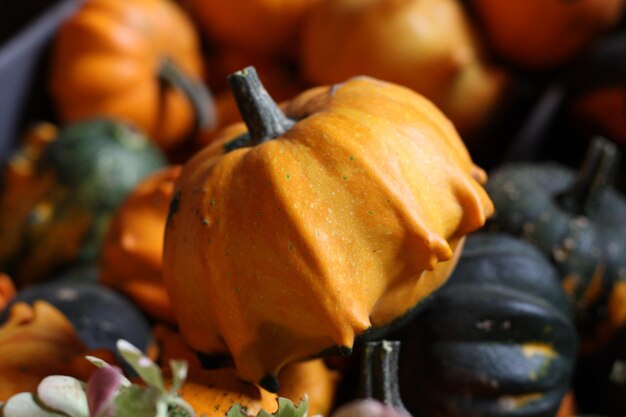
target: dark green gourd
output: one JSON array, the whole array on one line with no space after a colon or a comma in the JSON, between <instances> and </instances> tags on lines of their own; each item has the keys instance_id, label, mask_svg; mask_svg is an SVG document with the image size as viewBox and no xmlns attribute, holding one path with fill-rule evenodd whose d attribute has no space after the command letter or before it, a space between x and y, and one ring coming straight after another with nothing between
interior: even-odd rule
<instances>
[{"instance_id":1,"label":"dark green gourd","mask_svg":"<svg viewBox=\"0 0 626 417\"><path fill-rule=\"evenodd\" d=\"M434 417L503 417L511 416L554 417L563 396L569 387L577 349L577 337L567 298L560 286L557 272L547 259L532 245L506 235L477 234L468 237L463 254L450 280L434 298L431 305L411 323L400 361L401 393L408 410L415 416Z\"/></svg>"},{"instance_id":2,"label":"dark green gourd","mask_svg":"<svg viewBox=\"0 0 626 417\"><path fill-rule=\"evenodd\" d=\"M488 224L488 230L514 234L533 244L549 257L560 273L562 285L576 311L577 325L584 339L583 351L593 350L611 338L612 334L626 323L626 199L614 189L610 185L618 164L619 154L615 145L601 138L594 141L581 168L578 173L566 167L553 163L522 163L505 165L493 172L486 186L496 208L495 214Z\"/></svg>"},{"instance_id":3,"label":"dark green gourd","mask_svg":"<svg viewBox=\"0 0 626 417\"><path fill-rule=\"evenodd\" d=\"M25 143L12 156L3 173L3 185L0 192L0 269L10 272L21 286L44 279L57 268L77 261L86 262L96 259L101 240L111 216L119 204L141 179L151 172L165 165L164 157L146 138L127 125L107 119L97 119L71 125L61 130L46 144Z\"/></svg>"}]
</instances>

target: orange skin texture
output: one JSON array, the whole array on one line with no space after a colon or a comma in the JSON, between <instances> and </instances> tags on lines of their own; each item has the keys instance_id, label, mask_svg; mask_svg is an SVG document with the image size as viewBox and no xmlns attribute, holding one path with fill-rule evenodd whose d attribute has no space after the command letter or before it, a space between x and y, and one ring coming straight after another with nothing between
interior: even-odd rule
<instances>
[{"instance_id":1,"label":"orange skin texture","mask_svg":"<svg viewBox=\"0 0 626 417\"><path fill-rule=\"evenodd\" d=\"M328 84L340 82L350 77L363 74L406 86L425 96L436 104L452 121L462 134L471 133L482 125L502 96L507 83L504 73L486 64L481 55L480 48L470 22L462 6L455 0L330 0L322 3L310 13L304 27L300 53L301 63L305 76L316 84Z\"/></svg>"},{"instance_id":2,"label":"orange skin texture","mask_svg":"<svg viewBox=\"0 0 626 417\"><path fill-rule=\"evenodd\" d=\"M472 5L476 10L489 40L498 53L516 64L533 69L545 69L560 65L590 44L595 38L618 23L626 2L622 0L579 0L575 1L553 0L472 0Z\"/></svg>"},{"instance_id":3,"label":"orange skin texture","mask_svg":"<svg viewBox=\"0 0 626 417\"><path fill-rule=\"evenodd\" d=\"M199 42L192 23L174 2L163 0L92 0L83 4L79 11L62 26L55 40L50 85L60 115L64 122L69 123L97 116L108 116L126 121L134 125L153 139L164 149L170 149L180 143L193 129L196 118L191 104L182 92L174 88L162 87L158 75L161 62L166 58L170 59L181 68L190 79L201 80L204 71Z\"/></svg>"},{"instance_id":4,"label":"orange skin texture","mask_svg":"<svg viewBox=\"0 0 626 417\"><path fill-rule=\"evenodd\" d=\"M374 326L382 326L398 318L443 284L454 267L466 234L482 226L494 207L480 183L486 180L485 172L475 166L452 124L432 103L407 88L361 76L339 85L310 89L284 105L286 116L299 121L282 136L257 146L242 148L223 155L223 145L247 130L242 123L225 130L222 137L199 153L184 166L175 191L176 207L166 228L164 251L164 278L182 334L195 350L210 353L230 353L243 380L258 382L266 375L277 375L285 364L308 358L334 346L352 347L355 336Z\"/></svg>"},{"instance_id":5,"label":"orange skin texture","mask_svg":"<svg viewBox=\"0 0 626 417\"><path fill-rule=\"evenodd\" d=\"M294 47L294 41L298 34L298 30L302 20L312 6L320 2L320 0L252 0L242 1L204 0L182 0L183 4L187 6L193 16L197 18L201 28L209 39L219 46L227 48L237 48L264 54L277 55L288 52Z\"/></svg>"},{"instance_id":6,"label":"orange skin texture","mask_svg":"<svg viewBox=\"0 0 626 417\"><path fill-rule=\"evenodd\" d=\"M100 279L102 283L123 293L133 300L139 307L153 318L173 324L175 320L163 281L162 263L163 239L168 211L174 188L174 182L180 173L181 166L172 166L156 172L149 176L139 184L117 210L103 243L100 261L101 268Z\"/></svg>"},{"instance_id":7,"label":"orange skin texture","mask_svg":"<svg viewBox=\"0 0 626 417\"><path fill-rule=\"evenodd\" d=\"M20 302L15 304L10 311L8 320L0 328L0 401L5 401L12 396L21 392L35 392L40 380L47 376L57 374L67 374L70 365L76 356L85 352L86 348L79 339L73 326L61 312L51 305L43 301L36 301L32 307L25 303Z\"/></svg>"},{"instance_id":8,"label":"orange skin texture","mask_svg":"<svg viewBox=\"0 0 626 417\"><path fill-rule=\"evenodd\" d=\"M283 369L279 376L281 388L277 396L291 399L295 404L299 404L306 394L309 407L308 415L314 416L317 415L329 416L332 408L336 390L340 377L339 372L328 369L322 359L318 359L302 362L298 362L290 364Z\"/></svg>"},{"instance_id":9,"label":"orange skin texture","mask_svg":"<svg viewBox=\"0 0 626 417\"><path fill-rule=\"evenodd\" d=\"M571 109L577 120L581 120L586 126L594 130L594 133L600 133L622 146L626 146L626 88L622 87L606 87L586 94L572 103Z\"/></svg>"}]
</instances>

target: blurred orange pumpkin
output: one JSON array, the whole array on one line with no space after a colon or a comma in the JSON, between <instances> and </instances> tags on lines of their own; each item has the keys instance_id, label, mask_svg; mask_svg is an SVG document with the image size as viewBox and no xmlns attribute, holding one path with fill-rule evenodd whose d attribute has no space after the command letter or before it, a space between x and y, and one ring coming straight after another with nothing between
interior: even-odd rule
<instances>
[{"instance_id":1,"label":"blurred orange pumpkin","mask_svg":"<svg viewBox=\"0 0 626 417\"><path fill-rule=\"evenodd\" d=\"M212 0L182 0L199 22L202 30L215 44L221 47L242 49L267 55L277 55L290 51L297 44L298 30L304 16L312 6L321 0L249 0L244 2L236 1Z\"/></svg>"},{"instance_id":2,"label":"blurred orange pumpkin","mask_svg":"<svg viewBox=\"0 0 626 417\"><path fill-rule=\"evenodd\" d=\"M168 295L163 282L162 262L163 240L167 216L176 178L179 176L181 168L177 166L172 166L152 174L139 184L117 210L103 243L100 261L100 280L103 284L120 291L129 297L145 312L153 318L171 323L175 323Z\"/></svg>"},{"instance_id":3,"label":"blurred orange pumpkin","mask_svg":"<svg viewBox=\"0 0 626 417\"><path fill-rule=\"evenodd\" d=\"M37 301L31 306L25 303L19 302L12 306L7 320L0 328L0 401L5 401L11 396L20 392L31 392L35 391L41 379L49 375L60 374L67 374L73 359L78 355L84 354L86 349L69 320L56 308L44 301Z\"/></svg>"},{"instance_id":4,"label":"blurred orange pumpkin","mask_svg":"<svg viewBox=\"0 0 626 417\"><path fill-rule=\"evenodd\" d=\"M51 89L61 117L67 123L98 116L106 116L121 119L134 125L156 141L163 149L171 149L185 139L197 124L200 129L210 129L212 122L212 103L206 89L202 84L203 66L198 38L190 21L175 3L169 0L92 0L83 3L80 9L59 30L54 47L51 80Z\"/></svg>"},{"instance_id":5,"label":"blurred orange pumpkin","mask_svg":"<svg viewBox=\"0 0 626 417\"><path fill-rule=\"evenodd\" d=\"M503 95L507 77L503 72L486 64L470 22L461 4L456 0L330 0L321 3L308 15L305 24L301 49L301 62L304 75L317 84L330 84L340 82L355 75L367 75L406 86L427 97L440 107L462 134L474 131L484 123Z\"/></svg>"},{"instance_id":6,"label":"blurred orange pumpkin","mask_svg":"<svg viewBox=\"0 0 626 417\"><path fill-rule=\"evenodd\" d=\"M580 0L574 1L552 0L471 0L471 5L475 10L491 44L500 55L521 66L538 69L544 69L562 64L591 43L595 38L618 23L626 4L626 0Z\"/></svg>"}]
</instances>

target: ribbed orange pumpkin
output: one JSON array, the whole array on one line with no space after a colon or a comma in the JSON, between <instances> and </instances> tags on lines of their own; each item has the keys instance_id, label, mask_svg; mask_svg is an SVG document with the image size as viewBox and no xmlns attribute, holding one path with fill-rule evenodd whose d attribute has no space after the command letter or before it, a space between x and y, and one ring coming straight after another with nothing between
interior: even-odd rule
<instances>
[{"instance_id":1,"label":"ribbed orange pumpkin","mask_svg":"<svg viewBox=\"0 0 626 417\"><path fill-rule=\"evenodd\" d=\"M175 3L169 0L91 0L84 3L77 13L62 26L55 41L52 66L51 87L60 115L66 123L98 116L106 116L121 119L133 124L158 142L161 147L168 149L177 145L191 133L196 123L201 129L211 129L212 104L202 83L203 69L199 41L191 23Z\"/></svg>"},{"instance_id":2,"label":"ribbed orange pumpkin","mask_svg":"<svg viewBox=\"0 0 626 417\"><path fill-rule=\"evenodd\" d=\"M494 207L479 183L487 179L483 171L474 165L453 126L432 103L407 88L365 77L352 79L342 84L308 90L284 105L284 115L261 86L252 68L230 78L246 124L234 125L226 135L188 161L178 179L166 229L164 249L164 278L182 334L194 349L210 353L231 353L240 376L275 392L279 389L276 376L284 365L336 348L347 354L357 335L388 324L405 314L444 283L454 266L465 235L481 226Z\"/></svg>"},{"instance_id":3,"label":"ribbed orange pumpkin","mask_svg":"<svg viewBox=\"0 0 626 417\"><path fill-rule=\"evenodd\" d=\"M116 289L128 296L145 312L153 318L171 323L176 323L171 308L168 295L163 283L162 262L163 237L170 200L173 194L175 180L180 174L180 166L173 166L152 174L139 184L118 209L113 219L103 243L100 261L100 280L103 284Z\"/></svg>"},{"instance_id":4,"label":"ribbed orange pumpkin","mask_svg":"<svg viewBox=\"0 0 626 417\"><path fill-rule=\"evenodd\" d=\"M350 77L363 74L406 86L427 97L440 107L462 133L473 132L482 125L501 98L506 82L504 73L487 65L481 55L480 48L468 17L459 1L455 0L372 0L364 1L342 0L330 0L320 3L307 17L300 51L303 73L316 84L328 84L340 82Z\"/></svg>"},{"instance_id":5,"label":"ribbed orange pumpkin","mask_svg":"<svg viewBox=\"0 0 626 417\"><path fill-rule=\"evenodd\" d=\"M622 0L579 0L575 1L551 0L471 0L471 3L483 25L491 44L502 56L520 65L532 68L541 69L552 67L561 64L585 47L599 35L618 23L626 2Z\"/></svg>"}]
</instances>

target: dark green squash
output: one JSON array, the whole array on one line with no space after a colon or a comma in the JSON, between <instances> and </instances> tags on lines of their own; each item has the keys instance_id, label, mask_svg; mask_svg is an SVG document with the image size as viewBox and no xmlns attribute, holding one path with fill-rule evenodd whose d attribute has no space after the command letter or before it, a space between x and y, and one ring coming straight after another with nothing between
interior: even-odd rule
<instances>
[{"instance_id":1,"label":"dark green squash","mask_svg":"<svg viewBox=\"0 0 626 417\"><path fill-rule=\"evenodd\" d=\"M112 214L122 200L143 177L166 164L161 153L143 136L127 125L104 119L98 119L75 124L60 130L56 135L49 133L55 128L48 128L48 134L32 134L12 156L4 170L0 192L0 270L9 271L20 285L26 285L43 279L58 267L77 261L91 261L96 257L102 237Z\"/></svg>"},{"instance_id":2,"label":"dark green squash","mask_svg":"<svg viewBox=\"0 0 626 417\"><path fill-rule=\"evenodd\" d=\"M428 417L479 417L535 416L554 417L563 396L569 388L577 347L577 337L567 298L560 287L557 271L534 246L509 236L494 234L476 234L468 237L462 257L449 282L435 295L431 305L411 323L400 361L400 389L406 406L413 415Z\"/></svg>"},{"instance_id":3,"label":"dark green squash","mask_svg":"<svg viewBox=\"0 0 626 417\"><path fill-rule=\"evenodd\" d=\"M562 284L576 310L577 325L584 339L584 350L589 351L606 342L616 330L626 324L626 199L609 186L616 169L619 154L615 145L599 137L594 141L578 174L566 167L552 163L522 163L505 165L493 172L486 187L497 210L487 226L489 230L506 232L519 236L535 245L550 258L560 273Z\"/></svg>"}]
</instances>

